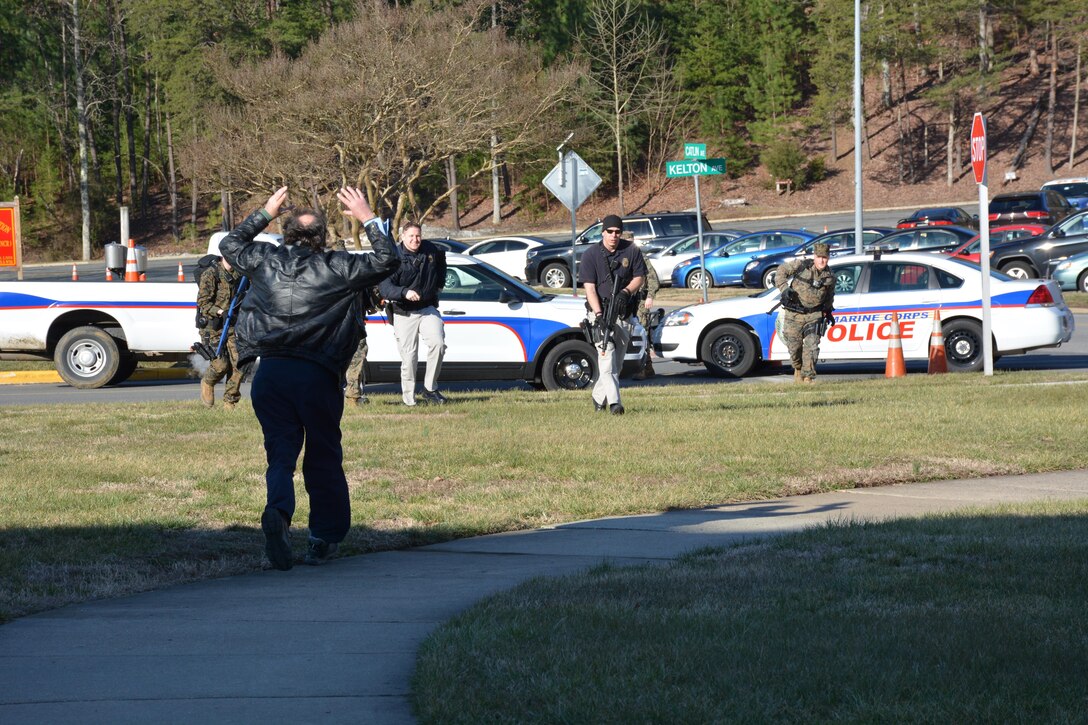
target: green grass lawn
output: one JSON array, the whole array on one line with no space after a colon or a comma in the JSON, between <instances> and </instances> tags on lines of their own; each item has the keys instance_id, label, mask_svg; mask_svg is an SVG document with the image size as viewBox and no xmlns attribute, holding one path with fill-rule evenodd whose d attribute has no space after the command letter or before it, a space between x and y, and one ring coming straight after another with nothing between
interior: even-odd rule
<instances>
[{"instance_id":1,"label":"green grass lawn","mask_svg":"<svg viewBox=\"0 0 1088 725\"><path fill-rule=\"evenodd\" d=\"M784 383L718 383L635 388L625 391L626 417L594 416L588 394L506 391L464 392L442 408L405 409L394 395L376 395L370 407L347 410L344 420L345 467L351 489L354 525L342 549L350 554L603 516L639 513L898 482L1088 467L1082 420L1088 397L1088 374L1000 372L994 376L960 375L831 383L800 389ZM121 594L188 580L253 570L264 566L258 519L264 501L262 436L247 400L233 413L194 402L7 407L0 457L0 620L74 601ZM295 536L301 551L307 510L300 480ZM611 447L632 453L619 459L607 453Z\"/></svg>"},{"instance_id":2,"label":"green grass lawn","mask_svg":"<svg viewBox=\"0 0 1088 725\"><path fill-rule=\"evenodd\" d=\"M435 632L422 646L413 683L415 709L422 723L718 723L733 722L968 723L1084 722L1088 623L1088 501L1029 505L876 524L839 524L692 555L667 566L603 567L576 576L535 580L480 603Z\"/></svg>"}]
</instances>

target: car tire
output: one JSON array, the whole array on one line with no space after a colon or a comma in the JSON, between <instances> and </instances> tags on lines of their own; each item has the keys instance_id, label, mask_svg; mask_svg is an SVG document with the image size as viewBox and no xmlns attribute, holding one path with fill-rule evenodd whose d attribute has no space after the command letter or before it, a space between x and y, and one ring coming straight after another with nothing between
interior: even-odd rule
<instances>
[{"instance_id":1,"label":"car tire","mask_svg":"<svg viewBox=\"0 0 1088 725\"><path fill-rule=\"evenodd\" d=\"M570 273L565 265L560 263L551 263L544 267L541 273L541 280L544 286L553 289L563 288L571 285Z\"/></svg>"},{"instance_id":2,"label":"car tire","mask_svg":"<svg viewBox=\"0 0 1088 725\"><path fill-rule=\"evenodd\" d=\"M775 281L778 267L774 266L765 271L762 278L762 285L764 289L769 289L775 286Z\"/></svg>"},{"instance_id":3,"label":"car tire","mask_svg":"<svg viewBox=\"0 0 1088 725\"><path fill-rule=\"evenodd\" d=\"M984 362L983 337L982 326L978 321L961 319L942 324L942 330L945 346L947 365L950 372L974 372L982 369ZM996 361L997 352L995 347L994 353Z\"/></svg>"},{"instance_id":4,"label":"car tire","mask_svg":"<svg viewBox=\"0 0 1088 725\"><path fill-rule=\"evenodd\" d=\"M714 286L712 276L706 274L704 282L704 271L701 269L696 269L687 275L685 282L685 286L690 289L700 289L704 286L711 288Z\"/></svg>"},{"instance_id":5,"label":"car tire","mask_svg":"<svg viewBox=\"0 0 1088 725\"><path fill-rule=\"evenodd\" d=\"M1026 279L1037 278L1037 274L1030 264L1023 262L1013 262L1003 266L1000 271L1011 277L1018 279Z\"/></svg>"},{"instance_id":6,"label":"car tire","mask_svg":"<svg viewBox=\"0 0 1088 725\"><path fill-rule=\"evenodd\" d=\"M700 358L711 375L718 377L743 377L754 369L757 359L757 342L748 330L740 325L729 323L716 326L705 336L700 346Z\"/></svg>"},{"instance_id":7,"label":"car tire","mask_svg":"<svg viewBox=\"0 0 1088 725\"><path fill-rule=\"evenodd\" d=\"M582 340L566 340L553 347L545 356L541 373L542 382L546 390L582 390L592 386L597 377L596 355L593 346Z\"/></svg>"},{"instance_id":8,"label":"car tire","mask_svg":"<svg viewBox=\"0 0 1088 725\"><path fill-rule=\"evenodd\" d=\"M1081 292L1088 293L1088 270L1084 271L1078 278L1077 285L1077 290Z\"/></svg>"},{"instance_id":9,"label":"car tire","mask_svg":"<svg viewBox=\"0 0 1088 725\"><path fill-rule=\"evenodd\" d=\"M105 385L111 386L120 384L129 379L136 369L138 365L137 358L133 355L123 355L120 360L117 371Z\"/></svg>"},{"instance_id":10,"label":"car tire","mask_svg":"<svg viewBox=\"0 0 1088 725\"><path fill-rule=\"evenodd\" d=\"M109 384L117 373L121 363L121 354L116 340L107 332L101 328L90 326L82 326L74 329L62 336L55 349L54 360L56 368L63 380L73 387L81 389L99 388Z\"/></svg>"},{"instance_id":11,"label":"car tire","mask_svg":"<svg viewBox=\"0 0 1088 725\"><path fill-rule=\"evenodd\" d=\"M459 283L460 281L457 273L448 268L445 274L443 289L453 289L459 287Z\"/></svg>"}]
</instances>

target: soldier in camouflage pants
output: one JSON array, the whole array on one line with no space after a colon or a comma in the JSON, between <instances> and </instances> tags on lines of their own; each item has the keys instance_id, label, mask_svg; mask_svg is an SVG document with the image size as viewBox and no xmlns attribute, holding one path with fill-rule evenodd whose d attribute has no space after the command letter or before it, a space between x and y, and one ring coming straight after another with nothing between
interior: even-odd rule
<instances>
[{"instance_id":1,"label":"soldier in camouflage pants","mask_svg":"<svg viewBox=\"0 0 1088 725\"><path fill-rule=\"evenodd\" d=\"M640 323L646 331L648 344L642 362L642 368L633 375L633 379L640 380L651 378L656 375L651 360L651 348L649 338L652 332L651 328L652 308L654 300L661 286L658 275L644 252L643 257L647 270L646 280L640 293L641 297L637 312L637 317Z\"/></svg>"},{"instance_id":2,"label":"soldier in camouflage pants","mask_svg":"<svg viewBox=\"0 0 1088 725\"><path fill-rule=\"evenodd\" d=\"M795 382L814 383L816 376L816 366L819 356L819 345L825 326L821 323L826 319L829 324L834 324L833 309L835 286L834 276L828 268L829 248L827 244L819 243L814 246L814 259L797 259L784 263L777 271L775 284L781 292L781 304L784 310L781 331L781 335L789 350Z\"/></svg>"},{"instance_id":3,"label":"soldier in camouflage pants","mask_svg":"<svg viewBox=\"0 0 1088 725\"><path fill-rule=\"evenodd\" d=\"M206 322L200 331L202 342L212 350L218 349L223 327L233 298L237 291L241 278L225 259L220 258L218 263L205 269L199 279L197 302L198 312ZM223 351L207 368L201 378L201 402L207 407L214 406L214 386L226 376L227 380L223 399L224 408L232 410L241 397L240 389L244 379L244 371L237 366L238 355L233 325L228 331Z\"/></svg>"}]
</instances>

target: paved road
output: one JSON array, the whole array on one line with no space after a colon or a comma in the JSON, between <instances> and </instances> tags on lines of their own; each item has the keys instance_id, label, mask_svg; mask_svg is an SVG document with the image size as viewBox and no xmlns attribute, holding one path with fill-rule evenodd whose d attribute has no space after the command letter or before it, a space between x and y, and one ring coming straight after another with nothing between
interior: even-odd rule
<instances>
[{"instance_id":1,"label":"paved road","mask_svg":"<svg viewBox=\"0 0 1088 725\"><path fill-rule=\"evenodd\" d=\"M275 723L300 722L393 724L411 723L410 680L419 644L438 626L481 599L535 577L571 574L604 562L620 565L667 561L698 548L722 546L844 520L876 521L1020 501L1085 499L1088 495L1088 470L870 488L692 510L595 520L336 560L321 568L298 566L286 573L272 570L69 607L17 620L0 627L0 721L8 725L48 723ZM262 546L259 530L253 528L254 547ZM302 532L295 532L297 548L302 546Z\"/></svg>"}]
</instances>

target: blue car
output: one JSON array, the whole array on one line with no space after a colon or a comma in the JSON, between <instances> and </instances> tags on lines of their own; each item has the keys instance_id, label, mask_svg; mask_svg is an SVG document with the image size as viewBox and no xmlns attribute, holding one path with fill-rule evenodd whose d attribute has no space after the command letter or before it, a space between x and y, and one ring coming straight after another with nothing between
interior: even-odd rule
<instances>
[{"instance_id":1,"label":"blue car","mask_svg":"<svg viewBox=\"0 0 1088 725\"><path fill-rule=\"evenodd\" d=\"M773 229L748 234L734 240L705 255L706 272L705 276L697 256L676 266L672 275L672 285L692 288L740 285L745 266L754 258L761 257L773 251L795 248L802 244L815 238L818 234L798 229Z\"/></svg>"},{"instance_id":2,"label":"blue car","mask_svg":"<svg viewBox=\"0 0 1088 725\"><path fill-rule=\"evenodd\" d=\"M1077 177L1052 180L1043 184L1041 189L1056 191L1066 198L1068 202L1078 210L1088 209L1088 177Z\"/></svg>"},{"instance_id":3,"label":"blue car","mask_svg":"<svg viewBox=\"0 0 1088 725\"><path fill-rule=\"evenodd\" d=\"M745 287L768 288L773 287L777 268L784 262L795 257L810 256L816 243L825 243L829 245L832 256L843 252L855 250L855 230L851 228L826 232L799 247L768 254L762 257L754 259L745 266L742 277L742 283ZM865 227L863 231L863 247L896 230L886 227Z\"/></svg>"}]
</instances>

